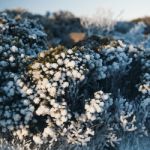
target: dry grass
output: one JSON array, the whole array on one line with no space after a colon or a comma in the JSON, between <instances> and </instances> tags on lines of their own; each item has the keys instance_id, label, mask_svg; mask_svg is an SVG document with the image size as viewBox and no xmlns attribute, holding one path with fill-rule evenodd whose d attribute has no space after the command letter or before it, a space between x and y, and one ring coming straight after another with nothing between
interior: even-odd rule
<instances>
[{"instance_id":1,"label":"dry grass","mask_svg":"<svg viewBox=\"0 0 150 150\"><path fill-rule=\"evenodd\" d=\"M70 39L74 42L76 43L80 41L82 41L86 38L86 34L83 32L71 32L69 35Z\"/></svg>"},{"instance_id":2,"label":"dry grass","mask_svg":"<svg viewBox=\"0 0 150 150\"><path fill-rule=\"evenodd\" d=\"M132 22L136 23L140 22L144 22L146 25L150 25L150 17L148 16L144 16L146 17L138 18L137 18L131 21Z\"/></svg>"}]
</instances>

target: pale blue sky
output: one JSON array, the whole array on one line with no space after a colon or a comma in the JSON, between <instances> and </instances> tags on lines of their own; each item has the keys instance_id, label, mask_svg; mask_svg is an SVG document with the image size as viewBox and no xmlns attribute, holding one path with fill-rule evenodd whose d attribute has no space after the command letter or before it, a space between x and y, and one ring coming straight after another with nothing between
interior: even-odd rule
<instances>
[{"instance_id":1,"label":"pale blue sky","mask_svg":"<svg viewBox=\"0 0 150 150\"><path fill-rule=\"evenodd\" d=\"M38 13L43 14L47 11L67 10L68 10L79 16L84 15L91 15L95 13L97 9L103 8L104 9L109 9L113 12L115 17L117 17L121 12L121 19L131 19L137 17L141 17L147 15L149 15L150 17L150 0L0 0L0 10L2 10L8 8L17 8L19 7L24 8L34 13Z\"/></svg>"}]
</instances>

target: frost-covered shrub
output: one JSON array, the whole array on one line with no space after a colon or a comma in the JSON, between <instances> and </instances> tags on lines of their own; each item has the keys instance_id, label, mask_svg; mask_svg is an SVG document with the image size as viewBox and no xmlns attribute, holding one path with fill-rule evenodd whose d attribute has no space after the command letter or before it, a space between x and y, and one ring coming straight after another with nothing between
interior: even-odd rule
<instances>
[{"instance_id":1,"label":"frost-covered shrub","mask_svg":"<svg viewBox=\"0 0 150 150\"><path fill-rule=\"evenodd\" d=\"M53 142L58 140L61 136L66 137L67 142L74 144L86 144L94 133L92 126L94 126L93 122L99 118L102 120L105 115L106 110L108 109L112 102L108 102L109 94L105 94L101 91L97 91L96 87L91 87L91 81L95 82L96 78L104 78L104 76L94 76L94 70L98 71L98 68L102 66L99 54L95 54L94 58L91 50L87 51L79 51L75 52L70 49L68 50L56 48L57 49L50 49L49 51L41 52L36 60L30 65L25 73L25 77L21 77L21 79L16 81L18 84L18 90L20 91L21 97L20 101L14 110L15 113L12 119L15 121L15 124L22 124L22 127L18 126L12 125L17 131L13 132L14 136L19 136L20 141L25 136L31 137L36 144L42 144L46 143L53 144ZM38 127L32 132L33 125ZM38 125L42 118L42 123L40 126ZM18 109L19 106L25 109ZM12 108L7 107L7 111ZM5 125L4 129L8 124L4 123ZM93 76L95 78L93 81ZM1 124L3 124L3 120Z\"/></svg>"},{"instance_id":2,"label":"frost-covered shrub","mask_svg":"<svg viewBox=\"0 0 150 150\"><path fill-rule=\"evenodd\" d=\"M7 103L7 101L13 100L14 96L16 99L20 97L19 96L17 90L16 81L18 77L20 77L21 72L26 68L27 64L29 64L32 58L36 57L36 56L41 50L46 49L47 49L46 38L46 34L42 32L42 28L40 25L36 24L36 22L25 19L23 20L15 20L11 18L5 13L0 13L0 102ZM16 93L18 96L16 97Z\"/></svg>"},{"instance_id":3,"label":"frost-covered shrub","mask_svg":"<svg viewBox=\"0 0 150 150\"><path fill-rule=\"evenodd\" d=\"M1 131L0 135L4 140L1 146L3 149L3 143L15 145L17 150L19 144L23 145L23 148L30 149L72 149L98 149L102 150L107 148L116 149L124 136L132 134L138 137L145 136L149 137L150 129L149 123L150 113L149 100L150 92L150 60L149 62L150 54L148 49L144 50L122 42L121 40L115 40L108 38L102 38L96 37L90 38L73 48L69 49L60 46L46 50L46 44L45 35L42 31L41 26L28 19L16 20L9 18L6 13L1 14L0 31L1 40L0 53L0 126ZM61 146L56 146L58 144Z\"/></svg>"},{"instance_id":4,"label":"frost-covered shrub","mask_svg":"<svg viewBox=\"0 0 150 150\"><path fill-rule=\"evenodd\" d=\"M132 22L123 21L120 21L116 22L116 23L114 27L114 32L119 32L124 34L130 31L130 29L131 29L136 25Z\"/></svg>"},{"instance_id":5,"label":"frost-covered shrub","mask_svg":"<svg viewBox=\"0 0 150 150\"><path fill-rule=\"evenodd\" d=\"M111 31L111 32L107 34L110 35L114 37L116 39L122 40L137 47L139 47L143 49L149 49L150 47L149 40L150 42L150 36L148 31L145 30L148 30L149 26L145 24L142 22L137 23L137 24L129 22L126 23L121 25L123 26L120 27L125 28L127 23L128 26L129 24L128 30L124 33L120 31L119 26L118 28L116 24L116 29Z\"/></svg>"},{"instance_id":6,"label":"frost-covered shrub","mask_svg":"<svg viewBox=\"0 0 150 150\"><path fill-rule=\"evenodd\" d=\"M48 12L45 16L38 14L33 14L25 10L15 9L13 10L7 10L3 11L5 12L13 19L26 19L31 20L35 22L35 20L37 24L41 24L43 27L43 31L47 34L48 44L50 46L57 46L58 44L62 44L67 47L71 47L75 44L71 37L72 34L70 33L82 33L84 32L84 28L81 24L81 19L75 16L70 12L66 11L50 12L50 13Z\"/></svg>"},{"instance_id":7,"label":"frost-covered shrub","mask_svg":"<svg viewBox=\"0 0 150 150\"><path fill-rule=\"evenodd\" d=\"M105 129L105 136L99 140L99 145L105 147L109 145L114 146L119 142L121 137L124 132L135 132L138 128L141 122L137 122L138 115L136 109L141 105L135 104L134 100L139 96L135 95L133 100L124 92L129 85L124 84L125 87L121 87L123 77L127 75L134 66L133 65L135 60L148 61L144 59L146 57L145 53L143 59L140 59L139 52L143 57L143 55L138 49L124 44L120 41L115 41L105 45L96 51L86 48L65 49L64 47L59 47L45 51L39 53L37 58L22 71L19 76L14 76L14 82L10 81L1 87L4 92L7 89L5 97L8 102L5 102L4 95L1 99L2 107L0 108L2 117L0 121L2 132L7 132L24 143L28 138L37 145L41 145L40 148L45 144L49 146L52 146L62 138L71 144L79 144L84 145L91 140L91 137L95 135L95 131L99 133ZM15 93L7 91L11 91L15 87ZM148 127L142 124L145 129ZM134 86L139 86L136 82ZM14 96L10 95L13 93ZM10 101L9 96L12 100Z\"/></svg>"},{"instance_id":8,"label":"frost-covered shrub","mask_svg":"<svg viewBox=\"0 0 150 150\"><path fill-rule=\"evenodd\" d=\"M147 26L143 23L141 22L135 25L131 28L130 29L129 31L125 33L115 32L114 31L114 36L119 39L121 39L129 43L134 45L135 46L142 46L143 42L146 40L146 36L144 35L144 31L146 27ZM137 37L136 35L137 35L138 35ZM135 39L135 35L136 37Z\"/></svg>"}]
</instances>

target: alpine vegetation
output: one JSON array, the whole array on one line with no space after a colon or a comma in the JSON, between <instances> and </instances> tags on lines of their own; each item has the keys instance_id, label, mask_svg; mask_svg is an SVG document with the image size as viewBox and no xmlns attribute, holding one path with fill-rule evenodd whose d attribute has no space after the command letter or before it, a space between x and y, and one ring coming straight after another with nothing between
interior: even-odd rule
<instances>
[{"instance_id":1,"label":"alpine vegetation","mask_svg":"<svg viewBox=\"0 0 150 150\"><path fill-rule=\"evenodd\" d=\"M150 50L136 47L120 40L116 40L107 38L97 37L97 44L94 48L91 46L95 39L91 37L87 39L83 43L71 48L60 46L48 48L47 44L46 35L43 31L43 27L32 20L25 18L12 18L5 13L0 13L0 104L0 135L2 140L0 143L3 150L6 145L13 145L15 149L90 149L108 150L109 149L118 149L124 135L134 135L138 137L150 137Z\"/></svg>"}]
</instances>

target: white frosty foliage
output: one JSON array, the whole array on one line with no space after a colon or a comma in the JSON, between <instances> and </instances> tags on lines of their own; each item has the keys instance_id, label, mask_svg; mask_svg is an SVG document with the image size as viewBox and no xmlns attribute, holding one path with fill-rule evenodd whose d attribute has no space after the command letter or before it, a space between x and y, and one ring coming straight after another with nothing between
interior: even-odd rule
<instances>
[{"instance_id":1,"label":"white frosty foliage","mask_svg":"<svg viewBox=\"0 0 150 150\"><path fill-rule=\"evenodd\" d=\"M45 35L41 30L40 26L34 24L35 28L31 28L30 23L27 19L23 24L14 22L15 26L21 30L23 26L27 34L18 37L20 40L13 39L10 31L9 35L10 41L7 43L4 38L0 47L0 117L0 127L2 135L7 139L6 133L12 136L27 147L31 146L41 148L43 145L51 148L62 140L69 143L68 146L76 145L88 146L93 143L92 137L98 141L94 148L97 149L109 147L116 147L125 133L129 134L133 134L141 136L149 136L150 100L150 54L148 49L144 50L138 49L134 46L124 44L121 40L117 41L113 41L108 44L101 45L97 50L82 47L78 48L66 49L61 47L51 48L50 50L39 52L43 49L45 49L44 40ZM125 37L133 43L142 42L143 37L136 40L132 35L130 38L128 36L143 32L144 24L139 24L136 28L132 29ZM0 28L4 32L9 32L9 19L5 13L1 16L6 22ZM36 45L36 43L41 43L41 45ZM15 41L12 45L11 41ZM21 39L27 39L24 41Z\"/></svg>"}]
</instances>

